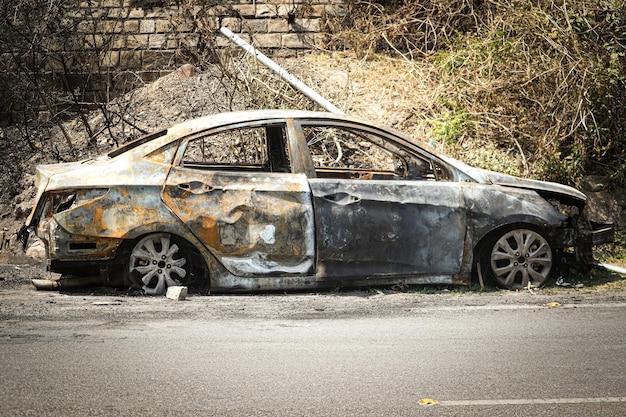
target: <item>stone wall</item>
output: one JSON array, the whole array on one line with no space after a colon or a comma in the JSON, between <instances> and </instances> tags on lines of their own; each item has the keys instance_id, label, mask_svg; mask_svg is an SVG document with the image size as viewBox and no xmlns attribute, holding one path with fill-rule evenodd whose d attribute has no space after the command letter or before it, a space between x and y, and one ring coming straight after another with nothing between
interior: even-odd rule
<instances>
[{"instance_id":1,"label":"stone wall","mask_svg":"<svg viewBox=\"0 0 626 417\"><path fill-rule=\"evenodd\" d=\"M340 13L344 0L71 0L52 0L48 2L25 0L15 5L16 17L9 25L16 25L17 31L7 30L0 38L0 119L7 121L35 101L40 108L31 109L31 113L41 111L42 101L48 103L37 90L43 86L66 93L69 100L79 102L104 101L113 94L129 90L144 82L150 82L182 65L210 56L209 51L236 47L225 38L216 34L220 26L225 26L262 50L266 55L286 57L308 53L320 39L324 15ZM18 45L12 40L36 39L28 31L39 34L41 40L37 45ZM34 2L36 10L26 10L28 1ZM33 69L33 74L19 73ZM38 76L43 82L36 82Z\"/></svg>"},{"instance_id":2,"label":"stone wall","mask_svg":"<svg viewBox=\"0 0 626 417\"><path fill-rule=\"evenodd\" d=\"M110 41L110 47L101 58L101 66L112 68L123 68L132 70L151 71L170 69L172 65L180 64L180 50L189 51L210 40L201 38L199 31L205 35L212 29L225 26L245 39L251 41L269 55L296 56L311 49L316 44L322 18L326 13L337 13L342 2L337 0L294 0L224 1L212 7L206 5L193 7L159 0L102 0L98 7L102 15L101 22L93 38L94 27L90 22L83 22L86 44L93 43L95 47ZM216 36L214 45L218 47L233 47L225 38ZM82 7L88 7L82 2Z\"/></svg>"}]
</instances>

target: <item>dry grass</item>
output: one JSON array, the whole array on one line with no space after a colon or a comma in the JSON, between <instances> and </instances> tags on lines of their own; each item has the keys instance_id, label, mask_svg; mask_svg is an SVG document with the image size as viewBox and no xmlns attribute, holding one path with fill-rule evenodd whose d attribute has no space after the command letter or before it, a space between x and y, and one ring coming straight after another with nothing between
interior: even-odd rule
<instances>
[{"instance_id":1,"label":"dry grass","mask_svg":"<svg viewBox=\"0 0 626 417\"><path fill-rule=\"evenodd\" d=\"M443 83L439 66L429 61L417 63L380 54L372 55L366 59L360 59L350 52L311 55L305 60L307 65L293 68L303 80L312 85L342 110L403 131L417 141L462 158L466 162L502 172L518 175L523 173L524 161L513 139L505 146L500 146L501 141L493 143L473 132L490 127L483 127L477 119L478 113L473 114L453 107L445 98L451 87L448 83ZM492 129L495 124L498 131L505 130L506 117L495 114L481 114L483 122L488 120Z\"/></svg>"},{"instance_id":2,"label":"dry grass","mask_svg":"<svg viewBox=\"0 0 626 417\"><path fill-rule=\"evenodd\" d=\"M626 127L626 2L617 0L583 1L546 1L515 0L501 1L435 0L430 2L409 1L349 2L345 16L329 18L328 28L334 32L327 40L327 47L349 47L363 61L355 71L367 66L383 66L381 86L396 80L395 73L405 73L400 79L402 87L392 86L400 102L410 101L414 104L410 118L419 120L419 134L452 154L487 168L544 179L575 183L583 174L598 173L610 176L614 181L623 183L626 176L623 132ZM380 57L379 53L396 58L391 64ZM391 123L402 127L402 123L392 117ZM410 111L411 105L400 106Z\"/></svg>"}]
</instances>

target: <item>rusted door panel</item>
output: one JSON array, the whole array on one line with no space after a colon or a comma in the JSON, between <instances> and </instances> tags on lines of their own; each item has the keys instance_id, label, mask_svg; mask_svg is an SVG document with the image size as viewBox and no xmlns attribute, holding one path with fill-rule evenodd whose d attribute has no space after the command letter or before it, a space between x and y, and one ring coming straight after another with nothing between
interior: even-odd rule
<instances>
[{"instance_id":1,"label":"rusted door panel","mask_svg":"<svg viewBox=\"0 0 626 417\"><path fill-rule=\"evenodd\" d=\"M193 232L231 273L241 277L274 274L311 274L314 266L314 228L311 197L306 178L303 174L221 172L215 171L204 171L174 167L167 179L162 196L164 202Z\"/></svg>"},{"instance_id":2,"label":"rusted door panel","mask_svg":"<svg viewBox=\"0 0 626 417\"><path fill-rule=\"evenodd\" d=\"M454 274L459 272L463 261L466 230L466 212L461 202L459 185L454 183L441 183L421 181L378 181L309 179L313 195L317 235L317 271L319 277L348 277L432 274Z\"/></svg>"}]
</instances>

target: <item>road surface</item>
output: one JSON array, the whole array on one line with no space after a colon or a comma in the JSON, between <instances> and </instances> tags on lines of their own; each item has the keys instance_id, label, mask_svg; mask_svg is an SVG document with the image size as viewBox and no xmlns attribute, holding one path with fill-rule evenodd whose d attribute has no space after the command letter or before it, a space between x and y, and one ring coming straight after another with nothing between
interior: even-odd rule
<instances>
[{"instance_id":1,"label":"road surface","mask_svg":"<svg viewBox=\"0 0 626 417\"><path fill-rule=\"evenodd\" d=\"M422 294L363 292L192 297L182 303L163 298L131 297L120 294L38 292L26 287L0 291L0 416L8 416L382 416L626 416L626 294L562 293L557 295L521 293L460 294L452 293ZM421 405L420 400L437 400L437 405Z\"/></svg>"}]
</instances>

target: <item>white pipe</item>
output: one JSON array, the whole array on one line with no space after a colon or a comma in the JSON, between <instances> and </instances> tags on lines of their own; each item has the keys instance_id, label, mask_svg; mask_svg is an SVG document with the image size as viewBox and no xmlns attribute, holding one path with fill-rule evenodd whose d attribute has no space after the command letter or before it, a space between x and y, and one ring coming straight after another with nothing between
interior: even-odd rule
<instances>
[{"instance_id":1,"label":"white pipe","mask_svg":"<svg viewBox=\"0 0 626 417\"><path fill-rule=\"evenodd\" d=\"M626 268L615 265L600 263L598 263L598 266L604 267L605 269L624 275L626 275Z\"/></svg>"},{"instance_id":2,"label":"white pipe","mask_svg":"<svg viewBox=\"0 0 626 417\"><path fill-rule=\"evenodd\" d=\"M346 114L327 100L280 66L275 62L266 56L242 39L236 35L226 27L221 27L220 32L238 46L254 57L263 64L277 73L280 77L309 98L331 113Z\"/></svg>"}]
</instances>

